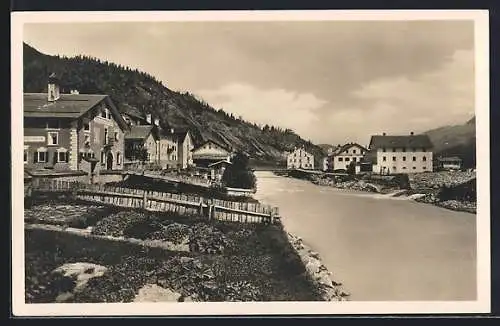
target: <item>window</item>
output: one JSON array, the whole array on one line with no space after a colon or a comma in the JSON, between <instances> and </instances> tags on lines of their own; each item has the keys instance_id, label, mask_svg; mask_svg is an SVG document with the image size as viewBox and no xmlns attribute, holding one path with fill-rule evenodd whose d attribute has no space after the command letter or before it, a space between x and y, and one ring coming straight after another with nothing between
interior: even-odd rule
<instances>
[{"instance_id":1,"label":"window","mask_svg":"<svg viewBox=\"0 0 500 326\"><path fill-rule=\"evenodd\" d=\"M353 161L356 162L356 157L353 157Z\"/></svg>"},{"instance_id":2,"label":"window","mask_svg":"<svg viewBox=\"0 0 500 326\"><path fill-rule=\"evenodd\" d=\"M416 157L414 155L412 159L415 163L416 160Z\"/></svg>"},{"instance_id":3,"label":"window","mask_svg":"<svg viewBox=\"0 0 500 326\"><path fill-rule=\"evenodd\" d=\"M403 156L402 159L404 161L406 161L406 156Z\"/></svg>"},{"instance_id":4,"label":"window","mask_svg":"<svg viewBox=\"0 0 500 326\"><path fill-rule=\"evenodd\" d=\"M384 163L385 161L386 163L386 156L384 156L382 158Z\"/></svg>"},{"instance_id":5,"label":"window","mask_svg":"<svg viewBox=\"0 0 500 326\"><path fill-rule=\"evenodd\" d=\"M350 158L346 157L345 160L347 162L351 161L350 160Z\"/></svg>"},{"instance_id":6,"label":"window","mask_svg":"<svg viewBox=\"0 0 500 326\"><path fill-rule=\"evenodd\" d=\"M105 128L104 131L104 144L108 144L108 128Z\"/></svg>"},{"instance_id":7,"label":"window","mask_svg":"<svg viewBox=\"0 0 500 326\"><path fill-rule=\"evenodd\" d=\"M58 145L58 132L49 132L48 135L48 145Z\"/></svg>"},{"instance_id":8,"label":"window","mask_svg":"<svg viewBox=\"0 0 500 326\"><path fill-rule=\"evenodd\" d=\"M90 132L90 123L84 123L83 126L83 130L86 132Z\"/></svg>"},{"instance_id":9,"label":"window","mask_svg":"<svg viewBox=\"0 0 500 326\"><path fill-rule=\"evenodd\" d=\"M392 161L396 161L396 157L394 155L392 158Z\"/></svg>"},{"instance_id":10,"label":"window","mask_svg":"<svg viewBox=\"0 0 500 326\"><path fill-rule=\"evenodd\" d=\"M101 151L101 155L100 160L102 165L106 164L105 163L105 155L104 151Z\"/></svg>"},{"instance_id":11,"label":"window","mask_svg":"<svg viewBox=\"0 0 500 326\"><path fill-rule=\"evenodd\" d=\"M427 159L424 155L423 160L424 162L428 160Z\"/></svg>"},{"instance_id":12,"label":"window","mask_svg":"<svg viewBox=\"0 0 500 326\"><path fill-rule=\"evenodd\" d=\"M59 120L49 120L46 125L46 129L60 129L60 125Z\"/></svg>"},{"instance_id":13,"label":"window","mask_svg":"<svg viewBox=\"0 0 500 326\"><path fill-rule=\"evenodd\" d=\"M401 168L404 170L406 170L406 167Z\"/></svg>"},{"instance_id":14,"label":"window","mask_svg":"<svg viewBox=\"0 0 500 326\"><path fill-rule=\"evenodd\" d=\"M426 167L424 165L423 169L426 170Z\"/></svg>"},{"instance_id":15,"label":"window","mask_svg":"<svg viewBox=\"0 0 500 326\"><path fill-rule=\"evenodd\" d=\"M105 106L101 112L101 117L106 119L110 119L111 117L110 111L109 111Z\"/></svg>"},{"instance_id":16,"label":"window","mask_svg":"<svg viewBox=\"0 0 500 326\"><path fill-rule=\"evenodd\" d=\"M90 145L90 135L85 135L84 138L84 144L86 145Z\"/></svg>"},{"instance_id":17,"label":"window","mask_svg":"<svg viewBox=\"0 0 500 326\"><path fill-rule=\"evenodd\" d=\"M59 148L56 153L57 157L57 163L64 163L68 162L68 152L63 148Z\"/></svg>"},{"instance_id":18,"label":"window","mask_svg":"<svg viewBox=\"0 0 500 326\"><path fill-rule=\"evenodd\" d=\"M24 163L27 163L28 161L28 150L26 149L24 149Z\"/></svg>"},{"instance_id":19,"label":"window","mask_svg":"<svg viewBox=\"0 0 500 326\"><path fill-rule=\"evenodd\" d=\"M355 154L356 154L356 150L353 150L352 153Z\"/></svg>"},{"instance_id":20,"label":"window","mask_svg":"<svg viewBox=\"0 0 500 326\"><path fill-rule=\"evenodd\" d=\"M343 160L342 156L341 158L340 156L338 159L339 162L342 162Z\"/></svg>"},{"instance_id":21,"label":"window","mask_svg":"<svg viewBox=\"0 0 500 326\"><path fill-rule=\"evenodd\" d=\"M117 152L116 157L117 166L118 165L122 164L121 163L121 156L120 152Z\"/></svg>"},{"instance_id":22,"label":"window","mask_svg":"<svg viewBox=\"0 0 500 326\"><path fill-rule=\"evenodd\" d=\"M41 163L45 163L48 162L48 153L46 148L39 148L35 154L35 162Z\"/></svg>"},{"instance_id":23,"label":"window","mask_svg":"<svg viewBox=\"0 0 500 326\"><path fill-rule=\"evenodd\" d=\"M417 168L415 166L411 168L414 170Z\"/></svg>"},{"instance_id":24,"label":"window","mask_svg":"<svg viewBox=\"0 0 500 326\"><path fill-rule=\"evenodd\" d=\"M116 130L114 133L114 137L115 141L118 141L119 139L119 134Z\"/></svg>"}]
</instances>

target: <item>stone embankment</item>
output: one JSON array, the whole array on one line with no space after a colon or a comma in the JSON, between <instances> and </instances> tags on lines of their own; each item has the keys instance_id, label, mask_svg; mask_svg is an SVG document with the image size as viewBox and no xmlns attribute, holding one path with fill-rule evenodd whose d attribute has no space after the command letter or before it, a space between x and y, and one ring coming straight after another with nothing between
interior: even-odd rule
<instances>
[{"instance_id":1,"label":"stone embankment","mask_svg":"<svg viewBox=\"0 0 500 326\"><path fill-rule=\"evenodd\" d=\"M350 295L349 293L342 289L342 284L332 279L332 274L321 261L320 255L304 244L301 238L291 234L287 233L289 241L292 246L299 256L305 266L307 275L316 285L321 296L324 301L347 301Z\"/></svg>"}]
</instances>

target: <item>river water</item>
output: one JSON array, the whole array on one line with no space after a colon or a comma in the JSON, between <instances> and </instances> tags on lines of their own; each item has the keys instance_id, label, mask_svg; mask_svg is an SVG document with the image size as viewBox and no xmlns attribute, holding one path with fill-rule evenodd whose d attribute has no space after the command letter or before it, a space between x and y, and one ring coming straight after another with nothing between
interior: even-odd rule
<instances>
[{"instance_id":1,"label":"river water","mask_svg":"<svg viewBox=\"0 0 500 326\"><path fill-rule=\"evenodd\" d=\"M345 289L350 292L352 301L443 301L476 300L476 215L449 210L400 198L393 198L383 195L356 192L315 185L307 181L276 176L271 172L260 171L256 173L258 183L256 198L266 203L279 207L286 230L302 238L311 248L319 253L328 269L333 273L333 279L344 284Z\"/></svg>"}]
</instances>

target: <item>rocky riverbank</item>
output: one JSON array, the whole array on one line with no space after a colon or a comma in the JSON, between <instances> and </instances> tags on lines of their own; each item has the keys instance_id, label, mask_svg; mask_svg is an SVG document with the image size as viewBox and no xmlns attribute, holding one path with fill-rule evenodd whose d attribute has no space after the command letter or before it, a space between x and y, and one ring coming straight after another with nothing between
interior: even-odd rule
<instances>
[{"instance_id":1,"label":"rocky riverbank","mask_svg":"<svg viewBox=\"0 0 500 326\"><path fill-rule=\"evenodd\" d=\"M386 182L379 182L382 180L372 180L370 176L335 177L325 174L316 174L293 176L286 172L281 172L281 176L295 177L308 180L316 185L332 187L340 189L385 194L393 194L398 197L407 197L408 199L423 203L431 204L452 210L472 213L476 214L476 208L475 193L471 196L463 198L459 196L443 196L442 191L459 187L475 179L475 171L449 171L408 174L409 185L408 189L403 189L394 183Z\"/></svg>"},{"instance_id":2,"label":"rocky riverbank","mask_svg":"<svg viewBox=\"0 0 500 326\"><path fill-rule=\"evenodd\" d=\"M162 216L126 210L110 212L107 216L102 216L93 224L87 219L79 225L86 228L79 235L46 229L26 228L26 301L31 303L40 302L80 302L185 301L306 301L345 300L346 294L335 288L335 283L327 283L324 269L310 275L311 266L322 266L311 258L303 258L310 254L307 249L296 249L280 225L257 225L215 222L210 223L168 218ZM34 206L26 211L27 223L44 221L66 228L75 221L81 221L76 212L85 212L105 209L101 207L84 208L80 205L67 205L48 204ZM176 246L145 245L154 242L170 243ZM105 237L136 240L132 241L113 241ZM74 215L62 217L72 211Z\"/></svg>"}]
</instances>

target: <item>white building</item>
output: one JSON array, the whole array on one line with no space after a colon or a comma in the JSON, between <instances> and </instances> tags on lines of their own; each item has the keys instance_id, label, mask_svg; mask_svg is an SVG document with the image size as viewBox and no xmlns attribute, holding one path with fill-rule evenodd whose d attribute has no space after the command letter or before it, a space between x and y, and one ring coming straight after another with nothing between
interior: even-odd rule
<instances>
[{"instance_id":1,"label":"white building","mask_svg":"<svg viewBox=\"0 0 500 326\"><path fill-rule=\"evenodd\" d=\"M427 135L414 135L413 132L408 135L397 135L389 136L385 134L372 136L369 147L376 155L376 159L373 163L373 172L383 174L412 173L427 172L425 171L433 172L433 155L432 151L433 145Z\"/></svg>"},{"instance_id":2,"label":"white building","mask_svg":"<svg viewBox=\"0 0 500 326\"><path fill-rule=\"evenodd\" d=\"M287 156L287 169L314 169L314 156L306 151L304 148L297 148Z\"/></svg>"},{"instance_id":3,"label":"white building","mask_svg":"<svg viewBox=\"0 0 500 326\"><path fill-rule=\"evenodd\" d=\"M366 148L356 143L349 143L340 147L328 157L330 158L328 166L332 171L341 169L347 170L349 165L353 162L355 164L361 161L367 150Z\"/></svg>"}]
</instances>

